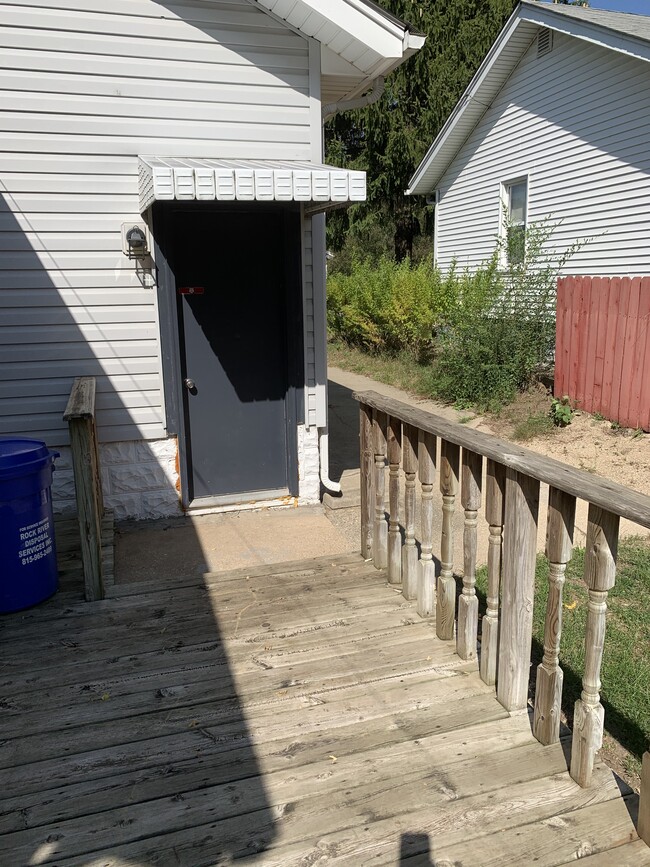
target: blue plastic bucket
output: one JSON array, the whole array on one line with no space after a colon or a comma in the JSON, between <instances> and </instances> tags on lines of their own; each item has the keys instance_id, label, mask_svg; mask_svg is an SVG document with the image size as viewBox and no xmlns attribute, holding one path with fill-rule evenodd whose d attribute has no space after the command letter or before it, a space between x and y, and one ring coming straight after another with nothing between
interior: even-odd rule
<instances>
[{"instance_id":1,"label":"blue plastic bucket","mask_svg":"<svg viewBox=\"0 0 650 867\"><path fill-rule=\"evenodd\" d=\"M51 494L51 489L54 460L60 454L49 450L44 442L20 437L0 437L0 613L17 611L39 603L56 592L58 583Z\"/></svg>"}]
</instances>

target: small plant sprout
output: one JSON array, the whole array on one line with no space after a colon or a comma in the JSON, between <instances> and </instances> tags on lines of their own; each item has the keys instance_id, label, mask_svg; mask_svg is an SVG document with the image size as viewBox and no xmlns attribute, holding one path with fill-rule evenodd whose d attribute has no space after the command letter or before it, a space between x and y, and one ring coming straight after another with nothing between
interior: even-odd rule
<instances>
[{"instance_id":1,"label":"small plant sprout","mask_svg":"<svg viewBox=\"0 0 650 867\"><path fill-rule=\"evenodd\" d=\"M565 395L560 398L556 397L551 399L551 407L550 414L554 424L559 427L565 427L571 423L575 413L571 406L569 395Z\"/></svg>"}]
</instances>

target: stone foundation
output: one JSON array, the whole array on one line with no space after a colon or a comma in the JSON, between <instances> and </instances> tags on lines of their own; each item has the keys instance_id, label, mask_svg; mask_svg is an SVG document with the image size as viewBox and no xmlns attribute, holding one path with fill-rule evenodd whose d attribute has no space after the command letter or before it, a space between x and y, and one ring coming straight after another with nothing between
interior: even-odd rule
<instances>
[{"instance_id":1,"label":"stone foundation","mask_svg":"<svg viewBox=\"0 0 650 867\"><path fill-rule=\"evenodd\" d=\"M99 453L105 506L114 512L116 520L122 520L127 518L148 519L173 516L181 513L177 459L177 442L175 437L162 440L138 441L100 444ZM70 448L64 447L59 449L61 456L56 462L53 485L53 496L54 510L58 513L76 510Z\"/></svg>"},{"instance_id":2,"label":"stone foundation","mask_svg":"<svg viewBox=\"0 0 650 867\"><path fill-rule=\"evenodd\" d=\"M161 440L108 443L100 444L100 458L105 506L114 512L116 520L163 518L181 514L179 477L177 466L177 439L172 437ZM298 429L299 504L314 504L320 501L320 484L318 430L314 427L307 430L302 425ZM56 461L53 484L53 501L55 514L76 511L73 471L69 447L59 447L61 457Z\"/></svg>"}]
</instances>

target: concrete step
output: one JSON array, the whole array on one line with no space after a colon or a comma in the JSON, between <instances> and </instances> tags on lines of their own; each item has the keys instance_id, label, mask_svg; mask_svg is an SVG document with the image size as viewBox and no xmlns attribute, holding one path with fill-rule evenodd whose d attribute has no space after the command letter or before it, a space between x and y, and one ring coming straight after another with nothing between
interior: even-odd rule
<instances>
[{"instance_id":1,"label":"concrete step","mask_svg":"<svg viewBox=\"0 0 650 867\"><path fill-rule=\"evenodd\" d=\"M323 497L323 506L328 509L335 510L350 508L360 508L360 469L353 469L345 470L340 478L341 490L341 494L334 494L326 492Z\"/></svg>"}]
</instances>

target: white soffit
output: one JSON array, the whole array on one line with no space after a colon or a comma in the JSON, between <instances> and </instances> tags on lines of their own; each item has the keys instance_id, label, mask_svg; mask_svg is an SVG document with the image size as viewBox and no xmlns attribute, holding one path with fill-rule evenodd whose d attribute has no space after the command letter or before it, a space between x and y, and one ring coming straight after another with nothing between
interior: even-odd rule
<instances>
[{"instance_id":1,"label":"white soffit","mask_svg":"<svg viewBox=\"0 0 650 867\"><path fill-rule=\"evenodd\" d=\"M305 35L316 40L347 61L365 75L377 76L385 73L423 45L425 37L370 0L254 0L258 4Z\"/></svg>"},{"instance_id":2,"label":"white soffit","mask_svg":"<svg viewBox=\"0 0 650 867\"><path fill-rule=\"evenodd\" d=\"M140 212L144 213L155 201L185 201L300 202L309 203L311 212L349 203L366 201L366 172L342 169L331 166L299 162L193 159L168 159L156 157L139 157L139 184Z\"/></svg>"}]
</instances>

